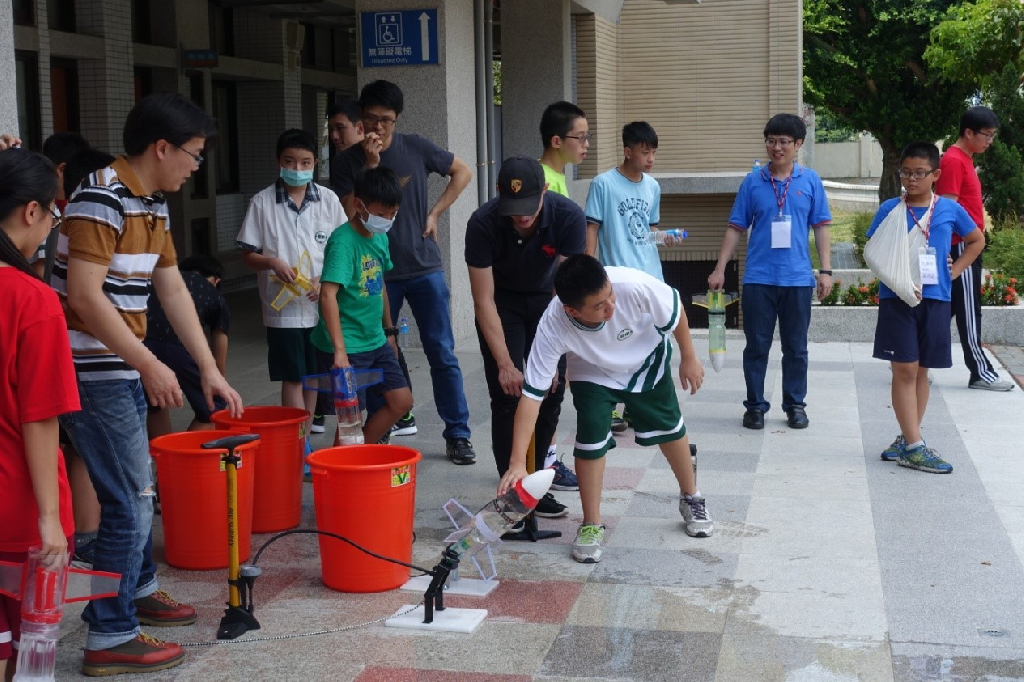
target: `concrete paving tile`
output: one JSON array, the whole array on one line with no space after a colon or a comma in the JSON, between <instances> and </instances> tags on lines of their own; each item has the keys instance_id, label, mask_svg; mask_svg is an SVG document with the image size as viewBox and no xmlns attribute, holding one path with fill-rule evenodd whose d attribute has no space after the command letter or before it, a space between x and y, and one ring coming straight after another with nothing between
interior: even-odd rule
<instances>
[{"instance_id":1,"label":"concrete paving tile","mask_svg":"<svg viewBox=\"0 0 1024 682\"><path fill-rule=\"evenodd\" d=\"M606 547L601 561L591 573L590 581L595 582L690 588L720 587L729 585L735 571L737 555L714 551L705 547L708 543L695 540L693 545L680 550L614 547Z\"/></svg>"},{"instance_id":2,"label":"concrete paving tile","mask_svg":"<svg viewBox=\"0 0 1024 682\"><path fill-rule=\"evenodd\" d=\"M885 641L887 633L885 604L880 593L876 595L853 593L846 594L811 592L760 592L750 587L751 597L730 610L726 625L726 634L762 634L769 633L782 636L859 641Z\"/></svg>"},{"instance_id":3,"label":"concrete paving tile","mask_svg":"<svg viewBox=\"0 0 1024 682\"><path fill-rule=\"evenodd\" d=\"M527 581L506 579L501 581L497 589L485 598L474 601L481 605L473 608L488 608L489 617L497 621L559 624L564 622L575 604L583 587L582 583L570 581Z\"/></svg>"},{"instance_id":4,"label":"concrete paving tile","mask_svg":"<svg viewBox=\"0 0 1024 682\"><path fill-rule=\"evenodd\" d=\"M783 456L774 456L762 458L756 471L760 475L794 475L813 474L821 476L840 476L858 479L865 485L865 463L863 458L849 457L822 457L816 454L800 453L790 453Z\"/></svg>"},{"instance_id":5,"label":"concrete paving tile","mask_svg":"<svg viewBox=\"0 0 1024 682\"><path fill-rule=\"evenodd\" d=\"M893 672L896 679L908 682L954 682L981 681L992 682L1024 679L1024 648L1003 650L978 647L961 647L945 645L911 644L892 643Z\"/></svg>"},{"instance_id":6,"label":"concrete paving tile","mask_svg":"<svg viewBox=\"0 0 1024 682\"><path fill-rule=\"evenodd\" d=\"M695 441L698 445L698 452L758 452L761 448L764 432L745 429L740 425L741 411L737 416L735 428L720 434L716 433L712 438L702 438L698 441L695 433Z\"/></svg>"},{"instance_id":7,"label":"concrete paving tile","mask_svg":"<svg viewBox=\"0 0 1024 682\"><path fill-rule=\"evenodd\" d=\"M877 557L870 555L838 558L824 553L814 555L787 557L767 557L757 554L739 554L735 578L737 586L751 586L759 591L794 592L816 592L822 594L840 594L863 593L881 599L881 576Z\"/></svg>"},{"instance_id":8,"label":"concrete paving tile","mask_svg":"<svg viewBox=\"0 0 1024 682\"><path fill-rule=\"evenodd\" d=\"M833 437L824 432L818 436L809 432L786 431L783 427L777 434L773 432L766 437L762 453L762 460L769 460L774 457L798 454L812 455L820 457L837 457L860 458L864 452L861 437L841 438Z\"/></svg>"},{"instance_id":9,"label":"concrete paving tile","mask_svg":"<svg viewBox=\"0 0 1024 682\"><path fill-rule=\"evenodd\" d=\"M533 679L531 675L512 675L493 673L479 673L457 672L446 670L426 670L414 668L403 668L369 667L357 676L353 682L529 682Z\"/></svg>"},{"instance_id":10,"label":"concrete paving tile","mask_svg":"<svg viewBox=\"0 0 1024 682\"><path fill-rule=\"evenodd\" d=\"M610 466L605 469L604 475L603 488L606 490L635 490L638 484L648 469L642 468L635 468L613 467Z\"/></svg>"},{"instance_id":11,"label":"concrete paving tile","mask_svg":"<svg viewBox=\"0 0 1024 682\"><path fill-rule=\"evenodd\" d=\"M666 630L722 633L725 623L726 615L731 604L731 590L722 588L676 588L623 584L591 583L587 584L566 621L566 625L605 627L609 626L645 630Z\"/></svg>"},{"instance_id":12,"label":"concrete paving tile","mask_svg":"<svg viewBox=\"0 0 1024 682\"><path fill-rule=\"evenodd\" d=\"M702 491L709 499L717 494L724 495L750 495L755 481L755 475L751 473L722 470L704 470L700 468L700 461L702 456L699 452L698 459L698 481ZM652 468L647 470L641 481L637 484L636 492L679 494L679 484L669 470L660 470Z\"/></svg>"},{"instance_id":13,"label":"concrete paving tile","mask_svg":"<svg viewBox=\"0 0 1024 682\"><path fill-rule=\"evenodd\" d=\"M627 512L628 517L672 519L676 520L681 519L678 508L678 495L667 493L663 494L645 493L639 493L634 496ZM715 495L707 498L707 506L709 514L717 526L724 522L737 523L742 523L745 519L750 500L748 496Z\"/></svg>"},{"instance_id":14,"label":"concrete paving tile","mask_svg":"<svg viewBox=\"0 0 1024 682\"><path fill-rule=\"evenodd\" d=\"M715 555L736 553L742 549L744 539L749 533L757 532L741 522L717 521L714 534L709 538L690 538L684 531L682 517L677 514L675 517L661 518L644 518L630 517L622 519L616 533L606 537L605 547L640 548L685 551L697 550Z\"/></svg>"},{"instance_id":15,"label":"concrete paving tile","mask_svg":"<svg viewBox=\"0 0 1024 682\"><path fill-rule=\"evenodd\" d=\"M753 497L787 498L803 498L818 499L825 497L832 499L862 500L868 502L869 496L866 481L863 476L843 474L831 475L807 472L801 473L794 472L783 474L775 474L759 473L752 492Z\"/></svg>"},{"instance_id":16,"label":"concrete paving tile","mask_svg":"<svg viewBox=\"0 0 1024 682\"><path fill-rule=\"evenodd\" d=\"M745 635L729 633L723 636L715 682L883 682L893 680L891 655L886 643L875 643L828 641L769 635Z\"/></svg>"},{"instance_id":17,"label":"concrete paving tile","mask_svg":"<svg viewBox=\"0 0 1024 682\"><path fill-rule=\"evenodd\" d=\"M713 681L719 652L720 636L712 633L694 632L679 632L566 626L556 639L540 671L542 675L584 676L619 679L646 680L652 682Z\"/></svg>"}]
</instances>

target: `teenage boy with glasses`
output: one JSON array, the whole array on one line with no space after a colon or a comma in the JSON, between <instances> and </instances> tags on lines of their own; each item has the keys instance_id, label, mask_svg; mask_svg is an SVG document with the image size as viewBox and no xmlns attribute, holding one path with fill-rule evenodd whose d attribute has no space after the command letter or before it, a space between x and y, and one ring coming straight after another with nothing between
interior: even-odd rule
<instances>
[{"instance_id":1,"label":"teenage boy with glasses","mask_svg":"<svg viewBox=\"0 0 1024 682\"><path fill-rule=\"evenodd\" d=\"M458 465L475 464L475 453L470 442L469 412L463 386L462 372L454 352L454 337L451 323L450 294L443 270L443 262L436 238L438 217L452 205L472 178L472 172L464 162L421 136L396 132L395 128L404 107L404 95L398 85L378 79L361 90L359 101L364 132L363 142L337 155L332 166L331 181L350 217L356 212L353 191L355 178L365 168L385 167L394 171L403 183L401 208L387 237L394 268L385 275L392 320L396 319L403 304L407 300L420 332L421 341L430 366L436 408L445 425L443 433L448 458ZM447 186L431 209L427 204L429 173L450 177Z\"/></svg>"},{"instance_id":2,"label":"teenage boy with glasses","mask_svg":"<svg viewBox=\"0 0 1024 682\"><path fill-rule=\"evenodd\" d=\"M961 118L958 140L948 148L942 156L939 167L942 171L935 183L935 191L943 197L957 201L965 210L980 230L984 231L984 214L981 185L972 160L973 155L984 153L991 144L1000 122L992 110L981 106L968 108ZM968 388L996 391L1009 391L1015 386L1012 382L1001 379L981 347L981 312L980 293L982 266L982 258L980 254L952 285L952 313L955 317L965 362L970 373ZM966 248L964 241L954 234L951 255L953 259L961 258Z\"/></svg>"},{"instance_id":3,"label":"teenage boy with glasses","mask_svg":"<svg viewBox=\"0 0 1024 682\"><path fill-rule=\"evenodd\" d=\"M743 234L749 230L742 294L745 343L743 366L747 394L742 426L752 429L764 429L764 415L771 407L763 395L769 354L777 320L782 344L782 404L790 428L802 429L810 425L805 411L808 360L807 339L812 299L816 283L819 299L831 292L829 223L831 216L822 180L815 172L795 163L806 134L806 126L800 117L790 114L777 114L770 119L763 131L770 165L746 176L738 192L724 237L716 267L708 279L710 288L717 290L724 286L724 270ZM809 229L814 230L821 266L817 280L812 270L808 247Z\"/></svg>"},{"instance_id":4,"label":"teenage boy with glasses","mask_svg":"<svg viewBox=\"0 0 1024 682\"><path fill-rule=\"evenodd\" d=\"M543 113L540 124L540 132L544 148L540 161L550 191L569 197L565 175L565 166L569 164L579 165L585 159L591 138L588 124L584 111L570 102L560 101L547 106Z\"/></svg>"}]
</instances>

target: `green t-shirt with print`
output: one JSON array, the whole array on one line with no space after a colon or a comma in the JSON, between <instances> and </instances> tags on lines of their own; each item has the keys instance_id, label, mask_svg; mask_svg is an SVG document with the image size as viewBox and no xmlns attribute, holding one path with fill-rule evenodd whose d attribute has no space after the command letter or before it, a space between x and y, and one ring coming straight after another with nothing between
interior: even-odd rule
<instances>
[{"instance_id":1,"label":"green t-shirt with print","mask_svg":"<svg viewBox=\"0 0 1024 682\"><path fill-rule=\"evenodd\" d=\"M546 165L541 163L545 178L545 181L548 185L548 190L569 198L565 175L554 170Z\"/></svg>"},{"instance_id":2,"label":"green t-shirt with print","mask_svg":"<svg viewBox=\"0 0 1024 682\"><path fill-rule=\"evenodd\" d=\"M359 234L349 221L331 233L325 248L321 283L339 284L337 298L343 337L347 353L359 353L378 349L387 342L383 327L383 311L384 273L393 268L386 234L372 234L368 238ZM322 314L310 338L318 349L326 353L334 353L334 348L326 328Z\"/></svg>"}]
</instances>

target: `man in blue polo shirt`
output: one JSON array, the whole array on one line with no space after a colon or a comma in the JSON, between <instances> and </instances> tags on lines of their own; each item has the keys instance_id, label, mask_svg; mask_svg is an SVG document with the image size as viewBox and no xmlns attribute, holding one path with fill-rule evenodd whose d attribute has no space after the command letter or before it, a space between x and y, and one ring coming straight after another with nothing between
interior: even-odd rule
<instances>
[{"instance_id":1,"label":"man in blue polo shirt","mask_svg":"<svg viewBox=\"0 0 1024 682\"><path fill-rule=\"evenodd\" d=\"M528 157L513 157L504 161L498 174L498 196L477 209L469 220L465 242L465 257L468 267L479 339L492 410L492 447L499 475L504 475L509 466L515 413L523 387L523 372L541 316L552 300L555 268L566 257L584 252L586 239L586 219L579 206L565 197L548 191L540 163ZM565 384L561 380L542 402L535 433L536 469L542 468L547 449L556 431ZM556 518L569 512L548 493L538 504L536 515ZM555 465L557 489L576 489L575 476L559 462Z\"/></svg>"},{"instance_id":2,"label":"man in blue polo shirt","mask_svg":"<svg viewBox=\"0 0 1024 682\"><path fill-rule=\"evenodd\" d=\"M749 231L742 294L743 325L747 343L742 357L747 394L742 426L752 429L764 429L764 415L771 407L763 395L769 353L777 319L782 347L783 408L790 428L804 429L809 423L805 410L808 365L807 340L812 297L816 286L819 299L828 294L832 289L829 230L831 216L822 182L815 172L795 162L807 132L803 120L793 114L777 114L769 120L763 132L770 165L747 175L738 191L715 269L708 279L709 286L716 290L724 286L724 270L744 232ZM812 228L821 266L816 280L809 257L808 236Z\"/></svg>"}]
</instances>

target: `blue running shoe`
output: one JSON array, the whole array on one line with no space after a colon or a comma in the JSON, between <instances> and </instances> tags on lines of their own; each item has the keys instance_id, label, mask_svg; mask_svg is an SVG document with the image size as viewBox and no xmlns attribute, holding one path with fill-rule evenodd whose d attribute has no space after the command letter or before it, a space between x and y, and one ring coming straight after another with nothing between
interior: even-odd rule
<instances>
[{"instance_id":1,"label":"blue running shoe","mask_svg":"<svg viewBox=\"0 0 1024 682\"><path fill-rule=\"evenodd\" d=\"M881 454L881 459L884 461L897 461L905 449L907 444L904 437L901 433Z\"/></svg>"},{"instance_id":2,"label":"blue running shoe","mask_svg":"<svg viewBox=\"0 0 1024 682\"><path fill-rule=\"evenodd\" d=\"M312 477L311 468L306 459L313 452L311 444L308 438L304 440L303 470L303 482L312 482Z\"/></svg>"},{"instance_id":3,"label":"blue running shoe","mask_svg":"<svg viewBox=\"0 0 1024 682\"><path fill-rule=\"evenodd\" d=\"M547 468L554 470L555 474L551 487L552 490L565 491L578 491L579 487L577 478L574 472L564 465L560 459Z\"/></svg>"},{"instance_id":4,"label":"blue running shoe","mask_svg":"<svg viewBox=\"0 0 1024 682\"><path fill-rule=\"evenodd\" d=\"M934 450L924 445L920 445L915 447L905 449L899 458L898 463L901 466L918 470L930 473L943 474L947 474L952 472L953 466L941 459Z\"/></svg>"}]
</instances>

